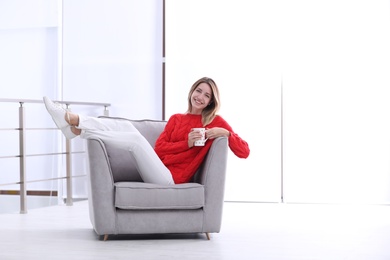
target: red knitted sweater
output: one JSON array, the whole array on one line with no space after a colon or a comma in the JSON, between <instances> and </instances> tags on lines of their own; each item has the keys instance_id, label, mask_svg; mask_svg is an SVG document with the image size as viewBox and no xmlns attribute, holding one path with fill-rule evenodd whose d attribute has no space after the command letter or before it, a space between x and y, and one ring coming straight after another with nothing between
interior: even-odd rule
<instances>
[{"instance_id":1,"label":"red knitted sweater","mask_svg":"<svg viewBox=\"0 0 390 260\"><path fill-rule=\"evenodd\" d=\"M168 121L164 130L156 141L155 150L157 154L165 165L170 171L176 184L188 182L195 173L202 162L213 141L214 140L209 139L204 146L196 146L189 148L188 145L188 134L192 128L203 127L207 128L220 127L224 128L230 132L229 142L229 146L233 153L240 158L247 158L250 152L248 144L235 133L233 131L231 127L221 116L217 116L209 125L205 126L202 125L202 115L184 114L174 114Z\"/></svg>"}]
</instances>

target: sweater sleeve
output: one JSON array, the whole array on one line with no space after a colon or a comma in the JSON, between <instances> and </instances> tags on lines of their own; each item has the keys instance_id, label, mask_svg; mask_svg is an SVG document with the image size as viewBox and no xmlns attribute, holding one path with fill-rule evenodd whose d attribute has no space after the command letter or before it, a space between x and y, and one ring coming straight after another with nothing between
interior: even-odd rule
<instances>
[{"instance_id":1,"label":"sweater sleeve","mask_svg":"<svg viewBox=\"0 0 390 260\"><path fill-rule=\"evenodd\" d=\"M231 126L220 116L218 118L219 124L214 126L216 127L220 127L224 128L230 132L230 135L228 139L229 141L229 146L230 150L238 157L241 158L246 158L249 156L250 152L249 146L247 142L241 138L238 134L234 132Z\"/></svg>"},{"instance_id":2,"label":"sweater sleeve","mask_svg":"<svg viewBox=\"0 0 390 260\"><path fill-rule=\"evenodd\" d=\"M156 141L154 150L155 149L156 153L160 156L160 158L167 154L175 154L180 153L189 149L188 144L188 140L181 140L173 141L173 132L176 126L179 124L177 116L173 115L168 121L163 131L160 135Z\"/></svg>"},{"instance_id":3,"label":"sweater sleeve","mask_svg":"<svg viewBox=\"0 0 390 260\"><path fill-rule=\"evenodd\" d=\"M231 134L229 138L229 146L232 151L237 157L242 158L246 158L249 156L250 152L249 146L247 142L240 137L235 133L232 131L230 131Z\"/></svg>"}]
</instances>

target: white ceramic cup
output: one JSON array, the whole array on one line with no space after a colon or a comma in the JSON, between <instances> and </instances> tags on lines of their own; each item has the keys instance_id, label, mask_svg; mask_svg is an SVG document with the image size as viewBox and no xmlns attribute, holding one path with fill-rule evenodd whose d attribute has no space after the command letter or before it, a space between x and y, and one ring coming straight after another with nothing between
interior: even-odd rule
<instances>
[{"instance_id":1,"label":"white ceramic cup","mask_svg":"<svg viewBox=\"0 0 390 260\"><path fill-rule=\"evenodd\" d=\"M194 146L204 146L208 138L205 138L205 128L194 128L191 130L196 131L197 131L201 133L202 134L202 138L194 142Z\"/></svg>"}]
</instances>

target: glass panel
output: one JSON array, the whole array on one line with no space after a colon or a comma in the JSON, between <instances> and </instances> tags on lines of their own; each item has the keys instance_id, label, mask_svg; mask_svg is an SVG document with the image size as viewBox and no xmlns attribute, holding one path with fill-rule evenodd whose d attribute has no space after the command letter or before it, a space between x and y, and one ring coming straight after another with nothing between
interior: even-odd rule
<instances>
[{"instance_id":1,"label":"glass panel","mask_svg":"<svg viewBox=\"0 0 390 260\"><path fill-rule=\"evenodd\" d=\"M280 201L280 188L281 168L280 164L281 146L281 77L279 63L279 50L280 40L274 30L280 25L277 3L270 1L229 1L167 1L166 2L166 118L175 113L185 112L187 108L187 97L189 89L198 78L205 76L213 78L221 90L222 107L220 113L240 136L250 144L251 154L247 160L239 159L232 152L229 157L225 200L237 201Z\"/></svg>"},{"instance_id":2,"label":"glass panel","mask_svg":"<svg viewBox=\"0 0 390 260\"><path fill-rule=\"evenodd\" d=\"M285 28L284 69L283 73L284 91L284 150L285 200L291 202L390 203L390 178L389 164L390 154L390 123L389 119L390 107L388 100L390 94L389 81L390 61L390 30L388 1L325 1L320 3L311 1L286 1L284 5Z\"/></svg>"}]
</instances>

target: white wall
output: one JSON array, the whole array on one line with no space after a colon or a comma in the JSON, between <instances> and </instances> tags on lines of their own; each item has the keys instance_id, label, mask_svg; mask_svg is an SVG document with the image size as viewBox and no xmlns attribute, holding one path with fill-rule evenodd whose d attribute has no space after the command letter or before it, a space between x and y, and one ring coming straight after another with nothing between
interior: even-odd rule
<instances>
[{"instance_id":1,"label":"white wall","mask_svg":"<svg viewBox=\"0 0 390 260\"><path fill-rule=\"evenodd\" d=\"M14 98L16 95L20 98L28 98L32 99L41 98L44 89L56 84L57 60L57 27L58 23L57 18L57 1L47 0L37 0L31 1L21 0L11 1L4 0L0 2L0 67L1 75L0 79L1 93L1 98Z\"/></svg>"},{"instance_id":2,"label":"white wall","mask_svg":"<svg viewBox=\"0 0 390 260\"><path fill-rule=\"evenodd\" d=\"M63 31L63 99L67 99L112 103L111 115L138 119L147 118L161 119L162 115L162 62L162 1L154 0L141 1L137 0L115 0L111 1L77 0L68 0L64 2Z\"/></svg>"}]
</instances>

